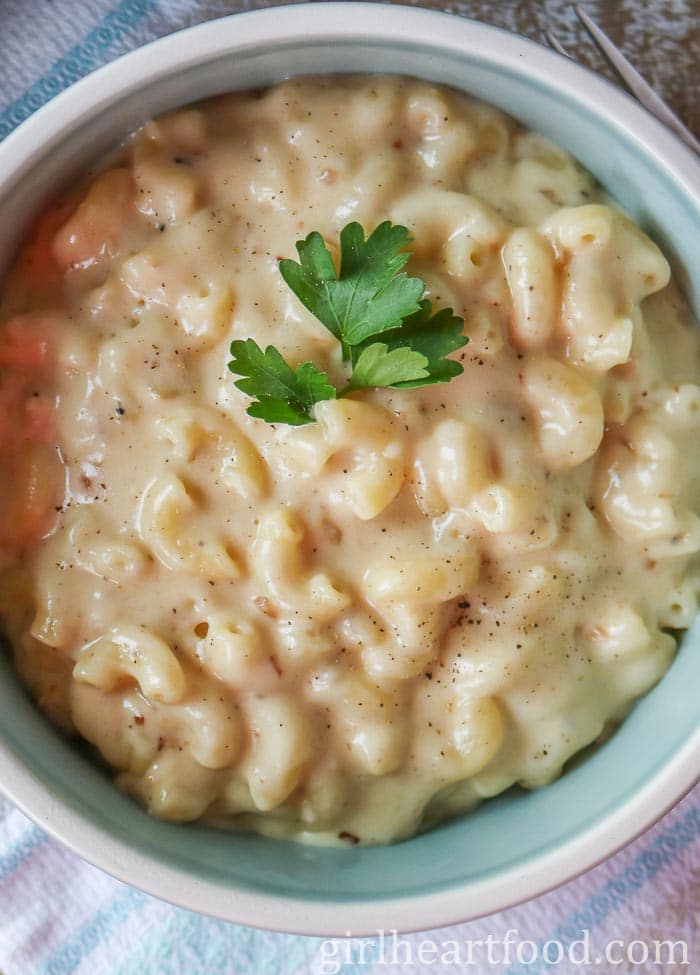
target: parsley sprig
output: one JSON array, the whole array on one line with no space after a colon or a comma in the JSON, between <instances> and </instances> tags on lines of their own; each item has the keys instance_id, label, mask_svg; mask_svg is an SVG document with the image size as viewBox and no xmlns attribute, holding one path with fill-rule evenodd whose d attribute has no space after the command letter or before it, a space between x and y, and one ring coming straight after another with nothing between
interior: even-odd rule
<instances>
[{"instance_id":1,"label":"parsley sprig","mask_svg":"<svg viewBox=\"0 0 700 975\"><path fill-rule=\"evenodd\" d=\"M411 240L407 228L384 221L366 238L362 226L354 221L343 228L340 235L340 266L338 271L322 236L315 231L295 245L301 261L280 260L279 273L300 301L341 343L343 361L352 367L347 384L339 390L329 382L327 374L308 361L292 369L273 345L263 351L253 339L232 341L230 371L242 377L234 385L255 400L247 410L249 415L272 422L300 425L314 421L314 404L368 387L411 388L450 380L464 371L460 363L446 357L469 342L463 331L464 321L447 308L433 313L430 301L424 298L425 282L402 271L411 255L406 249Z\"/></svg>"}]
</instances>

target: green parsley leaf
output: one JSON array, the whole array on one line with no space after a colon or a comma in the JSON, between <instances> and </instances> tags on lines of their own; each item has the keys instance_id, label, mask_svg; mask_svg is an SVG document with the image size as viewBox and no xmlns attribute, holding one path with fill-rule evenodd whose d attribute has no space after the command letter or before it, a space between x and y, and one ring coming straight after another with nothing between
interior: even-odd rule
<instances>
[{"instance_id":1,"label":"green parsley leaf","mask_svg":"<svg viewBox=\"0 0 700 975\"><path fill-rule=\"evenodd\" d=\"M279 262L281 276L301 301L342 343L344 360L350 357L349 347L363 342L371 337L400 326L404 318L418 312L425 287L423 280L400 273L410 256L405 250L411 238L406 228L384 221L366 238L360 223L349 223L340 233L340 272L336 272L332 257L319 233L314 231L296 245L300 260L300 264L288 259Z\"/></svg>"},{"instance_id":2,"label":"green parsley leaf","mask_svg":"<svg viewBox=\"0 0 700 975\"><path fill-rule=\"evenodd\" d=\"M312 410L315 403L336 397L336 389L328 381L327 373L321 371L311 362L302 363L293 370L275 347L269 346L263 351L253 339L232 341L230 349L233 359L227 364L231 372L244 377L234 383L240 390L255 399L246 412L250 415L272 423L279 422L294 425L306 424L314 421Z\"/></svg>"},{"instance_id":3,"label":"green parsley leaf","mask_svg":"<svg viewBox=\"0 0 700 975\"><path fill-rule=\"evenodd\" d=\"M348 385L343 392L364 388L396 386L408 381L422 381L429 375L427 368L429 361L426 356L408 347L397 347L389 351L386 343L372 343L364 348L357 359Z\"/></svg>"},{"instance_id":4,"label":"green parsley leaf","mask_svg":"<svg viewBox=\"0 0 700 975\"><path fill-rule=\"evenodd\" d=\"M351 363L352 371L347 384L339 391L329 383L327 374L308 361L293 370L274 346L268 346L264 352L252 339L233 341L229 369L242 377L235 386L255 400L248 408L248 414L265 420L296 425L314 422L313 407L318 402L365 388L389 387L406 389L450 380L464 371L462 365L446 357L469 342L463 331L464 322L450 308L432 312L431 301L422 298L426 283L403 272L410 255L405 249L411 240L407 228L384 221L366 238L360 223L350 223L340 232L340 267L338 272L322 236L314 231L296 245L301 263L282 259L278 265L283 279L305 305L341 343L343 360Z\"/></svg>"},{"instance_id":5,"label":"green parsley leaf","mask_svg":"<svg viewBox=\"0 0 700 975\"><path fill-rule=\"evenodd\" d=\"M382 334L382 340L391 356L393 350L409 347L415 352L422 354L427 360L426 372L420 377L403 376L391 384L397 388L413 388L440 382L447 382L464 371L461 363L445 358L448 354L466 345L470 339L462 333L464 322L450 308L438 310L433 316L431 302L426 299L421 302L418 311L404 320L400 327ZM356 369L366 348L364 344L351 349Z\"/></svg>"}]
</instances>

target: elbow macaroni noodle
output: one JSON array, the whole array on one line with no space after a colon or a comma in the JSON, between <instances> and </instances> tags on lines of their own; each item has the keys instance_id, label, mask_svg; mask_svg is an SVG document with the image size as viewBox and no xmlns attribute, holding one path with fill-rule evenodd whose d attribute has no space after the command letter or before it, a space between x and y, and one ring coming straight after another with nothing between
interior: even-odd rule
<instances>
[{"instance_id":1,"label":"elbow macaroni noodle","mask_svg":"<svg viewBox=\"0 0 700 975\"><path fill-rule=\"evenodd\" d=\"M410 78L328 78L292 80L262 93L228 95L147 123L95 174L72 188L41 220L5 283L0 308L0 618L14 650L17 671L53 722L90 742L114 770L120 786L162 819L207 821L315 843L393 842L518 783L532 789L552 781L575 752L605 736L673 662L676 631L689 626L698 609L700 369L698 333L662 254L565 152L489 106ZM342 387L339 347L282 282L276 263L313 229L332 239L353 218L370 230L385 218L407 225L415 239L410 268L425 278L431 302L462 315L470 342L459 354L465 373L446 385L366 391L316 405L316 423L297 428L251 419L226 367L232 338L276 345L293 365L311 359Z\"/></svg>"}]
</instances>

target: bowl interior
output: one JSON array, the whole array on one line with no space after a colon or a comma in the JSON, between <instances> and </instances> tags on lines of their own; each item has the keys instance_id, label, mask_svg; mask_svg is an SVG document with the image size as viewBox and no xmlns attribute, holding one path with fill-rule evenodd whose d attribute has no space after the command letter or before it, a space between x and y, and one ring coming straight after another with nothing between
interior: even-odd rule
<instances>
[{"instance_id":1,"label":"bowl interior","mask_svg":"<svg viewBox=\"0 0 700 975\"><path fill-rule=\"evenodd\" d=\"M700 627L696 626L685 638L677 660L660 685L638 705L620 730L586 761L545 790L534 793L511 792L467 816L394 847L335 851L301 846L248 835L230 834L191 825L184 827L154 821L117 792L108 777L59 736L30 705L5 659L0 662L0 736L24 765L63 803L125 844L195 878L233 888L325 902L400 898L464 885L515 866L525 872L535 857L565 844L603 820L665 767L700 727L695 694L687 691L700 685ZM690 297L700 297L700 209L655 154L573 96L559 92L555 76L549 86L530 73L538 58L554 57L519 41L517 67L503 67L493 53L500 33L461 21L454 27L465 49L444 47L450 28L441 27L442 41L428 31L420 41L397 30L383 39L348 36L331 44L308 29L307 35L248 43L245 47L152 79L145 87L133 76L120 96L111 96L110 111L94 111L71 123L31 157L16 176L0 185L0 267L8 261L25 227L50 191L116 142L120 136L158 112L219 92L262 85L289 75L333 71L400 73L451 85L492 102L569 149L677 262L688 277ZM216 27L236 44L236 24L226 20ZM41 821L49 822L49 808L31 810ZM483 46L469 38L485 34L491 42ZM177 900L177 890L160 892ZM503 45L517 43L504 35Z\"/></svg>"},{"instance_id":2,"label":"bowl interior","mask_svg":"<svg viewBox=\"0 0 700 975\"><path fill-rule=\"evenodd\" d=\"M530 793L512 790L469 814L407 841L392 846L335 850L301 845L248 834L231 833L190 824L184 826L155 821L116 790L109 777L63 739L29 704L4 658L1 664L2 698L0 733L17 755L57 798L123 843L191 875L228 887L311 901L362 902L424 895L461 886L512 868L526 869L529 860L555 849L602 820L665 766L697 726L697 705L687 687L697 687L700 676L700 626L694 626L670 671L656 689L640 702L624 724L606 744L549 787ZM181 892L175 889L161 894L178 901ZM33 810L41 816L48 810Z\"/></svg>"}]
</instances>

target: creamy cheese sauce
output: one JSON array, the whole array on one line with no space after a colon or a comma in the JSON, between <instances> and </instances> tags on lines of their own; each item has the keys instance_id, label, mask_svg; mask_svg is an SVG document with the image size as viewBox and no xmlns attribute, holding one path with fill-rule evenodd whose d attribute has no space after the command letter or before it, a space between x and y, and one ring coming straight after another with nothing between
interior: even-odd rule
<instances>
[{"instance_id":1,"label":"creamy cheese sauce","mask_svg":"<svg viewBox=\"0 0 700 975\"><path fill-rule=\"evenodd\" d=\"M664 257L568 154L484 103L410 79L359 77L292 80L264 92L227 95L151 122L45 214L6 281L0 306L0 610L20 674L52 721L94 743L125 789L159 818L208 821L316 843L381 843L399 839L519 783L529 789L546 785L581 748L605 736L671 664L677 644L670 632L687 627L697 609L700 536L697 503L700 357L697 332ZM316 423L294 428L251 418L226 364L234 337L275 345L294 364L310 359L343 386L339 343L298 301L279 275L278 259L295 256L294 242L317 229L332 246L344 224L357 219L368 232L385 219L408 226L414 239L409 271L424 278L435 307L452 307L465 321L464 373L448 384L409 390L371 390L316 406Z\"/></svg>"}]
</instances>

